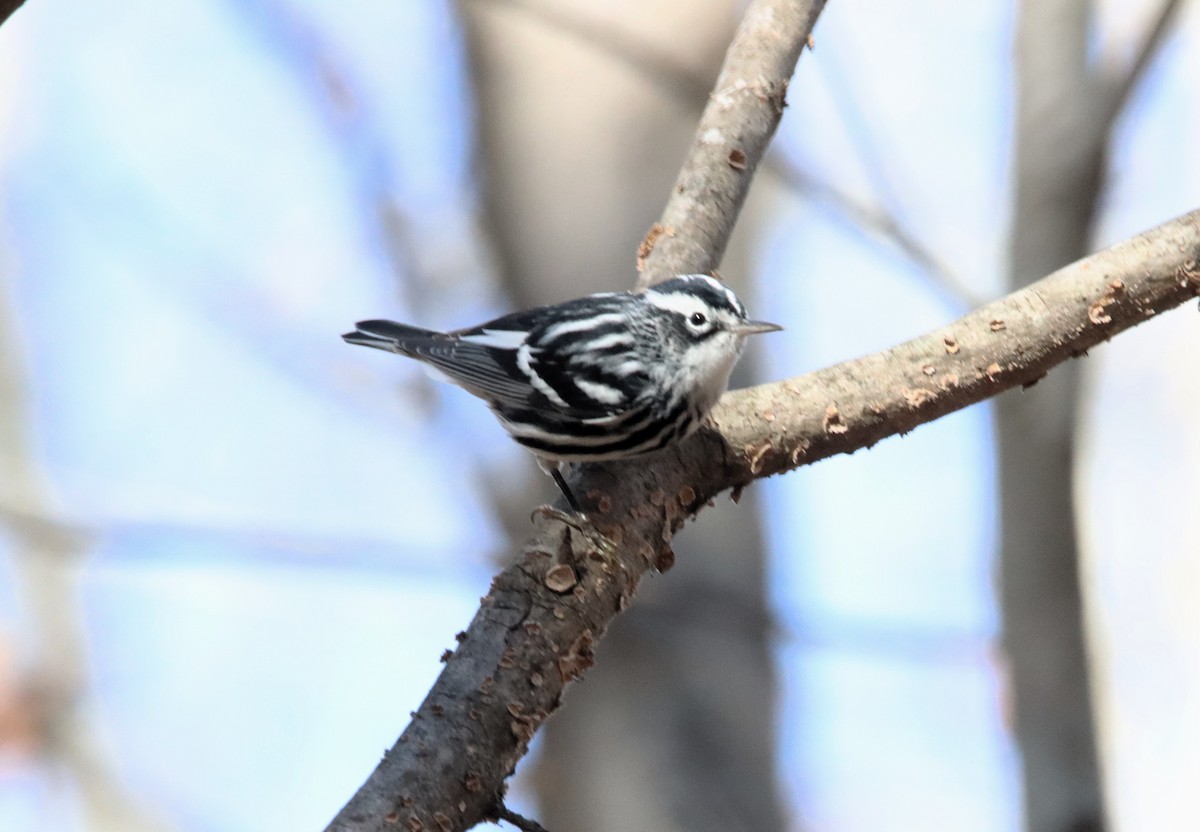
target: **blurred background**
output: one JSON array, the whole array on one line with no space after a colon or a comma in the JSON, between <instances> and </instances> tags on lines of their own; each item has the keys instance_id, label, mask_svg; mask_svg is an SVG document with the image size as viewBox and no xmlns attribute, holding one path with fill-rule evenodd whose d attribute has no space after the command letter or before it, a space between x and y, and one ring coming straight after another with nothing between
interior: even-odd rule
<instances>
[{"instance_id":1,"label":"blurred background","mask_svg":"<svg viewBox=\"0 0 1200 832\"><path fill-rule=\"evenodd\" d=\"M0 27L0 830L222 831L323 828L402 730L494 573L553 487L468 395L429 380L414 363L344 345L338 335L359 318L390 317L440 328L468 325L508 310L633 285L635 248L663 206L743 4L678 0L342 0L30 0ZM601 830L1179 830L1200 828L1200 561L1193 513L1200 504L1200 321L1194 304L1152 320L1039 383L862 452L754 485L737 508L724 498L679 537L675 570L647 581L516 775L511 803L558 832ZM757 316L787 325L744 362L739 383L798 374L918 335L1084 254L1200 205L1200 16L1194 4L1159 0L923 0L902 4L830 2L789 91L789 108L722 270Z\"/></svg>"}]
</instances>

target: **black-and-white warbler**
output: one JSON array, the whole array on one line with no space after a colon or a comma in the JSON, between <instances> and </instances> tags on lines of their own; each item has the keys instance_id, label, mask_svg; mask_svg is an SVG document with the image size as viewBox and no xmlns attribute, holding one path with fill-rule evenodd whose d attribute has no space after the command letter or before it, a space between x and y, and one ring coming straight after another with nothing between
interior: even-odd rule
<instances>
[{"instance_id":1,"label":"black-and-white warbler","mask_svg":"<svg viewBox=\"0 0 1200 832\"><path fill-rule=\"evenodd\" d=\"M729 376L748 335L779 330L779 325L749 320L744 305L728 287L707 275L682 275L639 292L604 293L506 315L476 327L443 333L385 320L359 321L355 332L344 334L345 341L405 355L428 364L454 383L486 401L512 439L532 451L577 513L580 508L558 469L558 463L612 460L653 453L693 433L727 387Z\"/></svg>"}]
</instances>

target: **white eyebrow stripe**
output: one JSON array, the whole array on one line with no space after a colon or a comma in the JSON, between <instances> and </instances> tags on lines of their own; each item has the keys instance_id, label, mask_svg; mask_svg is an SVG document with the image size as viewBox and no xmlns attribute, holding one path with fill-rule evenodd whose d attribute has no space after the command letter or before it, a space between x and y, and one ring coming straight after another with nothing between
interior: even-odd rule
<instances>
[{"instance_id":1,"label":"white eyebrow stripe","mask_svg":"<svg viewBox=\"0 0 1200 832\"><path fill-rule=\"evenodd\" d=\"M480 333L462 336L458 340L490 348L515 350L522 346L526 340L528 332L521 330L493 330L485 329Z\"/></svg>"},{"instance_id":2,"label":"white eyebrow stripe","mask_svg":"<svg viewBox=\"0 0 1200 832\"><path fill-rule=\"evenodd\" d=\"M709 312L708 305L695 296L675 292L667 293L660 293L649 289L645 294L647 302L662 310L676 313L682 316L687 317L694 313L699 312L703 314Z\"/></svg>"},{"instance_id":3,"label":"white eyebrow stripe","mask_svg":"<svg viewBox=\"0 0 1200 832\"><path fill-rule=\"evenodd\" d=\"M625 314L620 312L610 312L555 324L547 328L542 338L543 342L549 342L562 335L574 332L585 331L609 323L620 323L626 320Z\"/></svg>"},{"instance_id":4,"label":"white eyebrow stripe","mask_svg":"<svg viewBox=\"0 0 1200 832\"><path fill-rule=\"evenodd\" d=\"M575 379L574 382L577 387L590 398L603 404L614 405L619 404L625 400L624 394L619 390L609 385L582 379Z\"/></svg>"}]
</instances>

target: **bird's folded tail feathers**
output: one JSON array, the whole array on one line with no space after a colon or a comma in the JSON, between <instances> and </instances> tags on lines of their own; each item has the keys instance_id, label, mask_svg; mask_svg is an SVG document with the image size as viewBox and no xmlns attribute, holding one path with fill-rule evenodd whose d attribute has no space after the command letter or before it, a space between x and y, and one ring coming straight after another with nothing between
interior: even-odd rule
<instances>
[{"instance_id":1,"label":"bird's folded tail feathers","mask_svg":"<svg viewBox=\"0 0 1200 832\"><path fill-rule=\"evenodd\" d=\"M422 344L437 339L440 333L388 320L368 320L356 323L356 330L342 336L347 343L366 346L392 352L410 353Z\"/></svg>"}]
</instances>

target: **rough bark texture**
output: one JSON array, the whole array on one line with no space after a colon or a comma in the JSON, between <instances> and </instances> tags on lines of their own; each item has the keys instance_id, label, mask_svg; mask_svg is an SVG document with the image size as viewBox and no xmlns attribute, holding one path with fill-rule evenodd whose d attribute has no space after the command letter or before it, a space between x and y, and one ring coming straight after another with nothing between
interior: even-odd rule
<instances>
[{"instance_id":1,"label":"rough bark texture","mask_svg":"<svg viewBox=\"0 0 1200 832\"><path fill-rule=\"evenodd\" d=\"M668 0L466 0L460 4L473 72L482 176L489 228L503 264L503 281L514 306L529 306L600 290L630 287L636 247L659 214L739 19L740 4L728 0L697 5ZM724 504L705 514L678 544L679 564L670 580L648 584L634 607L612 625L597 666L566 708L547 726L531 780L546 827L586 832L625 828L725 832L739 827L769 832L785 826L776 773L775 693L766 606L764 550L754 506ZM530 464L532 488L518 488L516 468L506 466L495 488L516 548L527 535L529 508L552 490L548 480ZM748 273L733 242L723 263L730 280Z\"/></svg>"},{"instance_id":2,"label":"rough bark texture","mask_svg":"<svg viewBox=\"0 0 1200 832\"><path fill-rule=\"evenodd\" d=\"M465 830L493 813L504 783L542 722L561 704L564 687L592 665L595 646L613 617L627 606L646 570L671 566L671 538L683 523L723 490L841 453L848 453L1009 389L1038 382L1050 368L1167 309L1200 295L1200 213L1200 209L1080 262L945 327L888 350L802 377L727 394L715 411L712 426L654 460L584 468L574 483L608 544L544 516L516 562L498 575L445 669L400 739L328 829L343 832L397 828Z\"/></svg>"}]
</instances>

